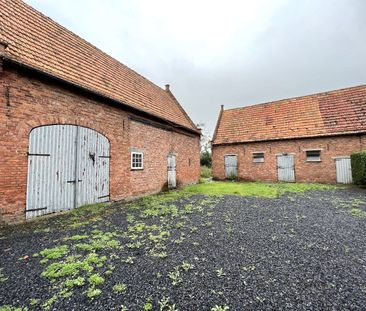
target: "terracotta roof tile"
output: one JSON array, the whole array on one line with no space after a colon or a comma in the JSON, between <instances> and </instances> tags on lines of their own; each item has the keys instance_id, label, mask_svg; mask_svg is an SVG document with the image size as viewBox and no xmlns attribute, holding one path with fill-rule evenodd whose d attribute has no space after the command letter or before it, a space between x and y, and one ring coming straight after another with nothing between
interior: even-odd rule
<instances>
[{"instance_id":1,"label":"terracotta roof tile","mask_svg":"<svg viewBox=\"0 0 366 311\"><path fill-rule=\"evenodd\" d=\"M355 87L283 100L240 108L224 110L219 118L213 143L216 144L270 140L322 136L358 132L366 132L366 85Z\"/></svg>"},{"instance_id":2,"label":"terracotta roof tile","mask_svg":"<svg viewBox=\"0 0 366 311\"><path fill-rule=\"evenodd\" d=\"M20 0L0 0L0 40L8 43L5 56L13 60L42 71L77 85L149 113L190 129L197 130L194 124L170 92L159 87L68 30L42 14Z\"/></svg>"}]
</instances>

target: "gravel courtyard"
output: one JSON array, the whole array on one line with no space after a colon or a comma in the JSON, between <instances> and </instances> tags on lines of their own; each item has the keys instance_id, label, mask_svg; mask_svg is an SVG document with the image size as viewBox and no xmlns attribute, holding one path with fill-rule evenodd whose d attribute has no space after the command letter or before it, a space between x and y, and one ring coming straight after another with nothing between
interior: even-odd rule
<instances>
[{"instance_id":1,"label":"gravel courtyard","mask_svg":"<svg viewBox=\"0 0 366 311\"><path fill-rule=\"evenodd\" d=\"M149 197L130 203L92 206L78 209L66 214L42 219L0 230L0 310L181 310L366 310L366 191L354 188L285 192L277 197L263 197L231 195L215 196L178 192Z\"/></svg>"}]
</instances>

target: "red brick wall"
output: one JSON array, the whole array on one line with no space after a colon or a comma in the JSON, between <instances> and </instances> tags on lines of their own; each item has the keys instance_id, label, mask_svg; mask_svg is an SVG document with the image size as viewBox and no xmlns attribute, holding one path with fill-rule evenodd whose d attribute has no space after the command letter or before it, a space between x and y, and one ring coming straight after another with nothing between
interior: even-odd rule
<instances>
[{"instance_id":1,"label":"red brick wall","mask_svg":"<svg viewBox=\"0 0 366 311\"><path fill-rule=\"evenodd\" d=\"M237 154L238 158L238 177L243 180L277 181L276 154L285 153L293 153L295 156L295 177L297 182L311 182L332 183L336 183L336 171L335 160L331 157L344 156L348 156L357 151L366 150L366 135L354 135L350 136L343 136L324 138L301 139L266 142L251 143L236 145L222 145L213 147L213 176L217 179L225 179L224 158L225 154ZM321 162L307 162L305 149L321 149ZM265 156L264 163L253 163L252 158L252 152L264 152Z\"/></svg>"},{"instance_id":2,"label":"red brick wall","mask_svg":"<svg viewBox=\"0 0 366 311\"><path fill-rule=\"evenodd\" d=\"M173 132L169 132L139 123L131 120L130 127L131 147L139 151L144 153L144 170L131 170L131 191L134 196L146 192L153 192L166 185L167 179L167 155L170 153L176 154L176 164L177 184L195 183L199 178L200 163L199 146L199 141L188 136Z\"/></svg>"},{"instance_id":3,"label":"red brick wall","mask_svg":"<svg viewBox=\"0 0 366 311\"><path fill-rule=\"evenodd\" d=\"M28 137L32 128L43 125L56 124L70 124L79 125L91 128L105 135L110 141L110 190L111 200L117 200L130 198L138 194L160 191L165 184L167 167L166 162L167 153L171 151L177 153L178 170L177 174L180 184L197 182L199 178L199 136L192 137L130 121L128 112L64 87L57 83L46 82L9 68L4 68L0 75L0 217L7 221L24 219L26 195ZM145 161L145 169L141 172L131 172L130 167L130 147L136 147L146 150ZM191 166L186 166L191 157Z\"/></svg>"}]
</instances>

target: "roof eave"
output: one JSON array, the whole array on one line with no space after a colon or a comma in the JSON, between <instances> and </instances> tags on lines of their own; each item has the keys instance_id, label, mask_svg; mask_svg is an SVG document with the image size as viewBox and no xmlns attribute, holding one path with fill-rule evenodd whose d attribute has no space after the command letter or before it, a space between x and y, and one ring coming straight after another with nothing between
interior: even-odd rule
<instances>
[{"instance_id":1,"label":"roof eave","mask_svg":"<svg viewBox=\"0 0 366 311\"><path fill-rule=\"evenodd\" d=\"M220 142L218 143L212 142L212 146L235 145L239 144L254 143L261 142L278 141L287 140L302 139L315 138L319 138L337 136L345 136L361 134L366 134L366 129L364 130L357 131L343 132L329 133L323 134L304 136L285 137L277 138L260 139L256 140L233 141L231 142Z\"/></svg>"},{"instance_id":2,"label":"roof eave","mask_svg":"<svg viewBox=\"0 0 366 311\"><path fill-rule=\"evenodd\" d=\"M25 69L30 70L37 73L54 80L76 88L80 90L101 98L103 98L113 102L120 105L118 107L131 110L134 112L144 114L174 126L174 127L186 130L197 135L201 135L201 132L197 129L190 128L186 126L179 124L147 111L137 108L134 106L121 101L111 97L104 94L80 85L76 83L66 80L48 72L42 70L38 68L25 64L6 55L1 55L0 57L3 61L8 62L15 65Z\"/></svg>"}]
</instances>

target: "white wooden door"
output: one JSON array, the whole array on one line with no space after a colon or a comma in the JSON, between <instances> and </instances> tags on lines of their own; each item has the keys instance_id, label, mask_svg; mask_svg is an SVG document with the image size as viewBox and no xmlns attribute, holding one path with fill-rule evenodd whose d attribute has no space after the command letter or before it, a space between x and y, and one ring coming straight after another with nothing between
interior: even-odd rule
<instances>
[{"instance_id":1,"label":"white wooden door","mask_svg":"<svg viewBox=\"0 0 366 311\"><path fill-rule=\"evenodd\" d=\"M74 208L86 204L109 201L109 143L107 138L93 130L87 128L71 125L51 125L36 128L31 131L29 139L26 214L27 219L45 214Z\"/></svg>"},{"instance_id":2,"label":"white wooden door","mask_svg":"<svg viewBox=\"0 0 366 311\"><path fill-rule=\"evenodd\" d=\"M75 143L76 131L76 126L62 125L54 125L50 126L44 126L36 128L31 131L29 139L28 162L27 196L26 203L26 217L27 219L49 213L71 209L75 206L75 196L74 198L75 186L74 180L76 166L75 168L76 147Z\"/></svg>"},{"instance_id":3,"label":"white wooden door","mask_svg":"<svg viewBox=\"0 0 366 311\"><path fill-rule=\"evenodd\" d=\"M177 187L176 186L176 156L172 154L169 154L167 160L168 181L168 187L169 189Z\"/></svg>"},{"instance_id":4,"label":"white wooden door","mask_svg":"<svg viewBox=\"0 0 366 311\"><path fill-rule=\"evenodd\" d=\"M77 165L77 176L76 185L77 189L76 205L78 206L109 201L109 143L106 137L91 129L83 127L78 127L78 143L77 156L78 160Z\"/></svg>"},{"instance_id":5,"label":"white wooden door","mask_svg":"<svg viewBox=\"0 0 366 311\"><path fill-rule=\"evenodd\" d=\"M336 173L337 183L349 184L352 183L352 175L351 164L351 160L348 156L343 158L339 158L335 159L336 163Z\"/></svg>"},{"instance_id":6,"label":"white wooden door","mask_svg":"<svg viewBox=\"0 0 366 311\"><path fill-rule=\"evenodd\" d=\"M225 158L225 177L228 179L233 179L237 178L237 156L235 155L226 155Z\"/></svg>"},{"instance_id":7,"label":"white wooden door","mask_svg":"<svg viewBox=\"0 0 366 311\"><path fill-rule=\"evenodd\" d=\"M294 182L295 180L295 168L294 155L288 154L284 154L282 155L278 155L277 158L278 181L290 182Z\"/></svg>"}]
</instances>

